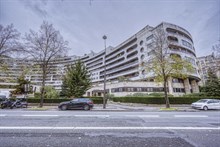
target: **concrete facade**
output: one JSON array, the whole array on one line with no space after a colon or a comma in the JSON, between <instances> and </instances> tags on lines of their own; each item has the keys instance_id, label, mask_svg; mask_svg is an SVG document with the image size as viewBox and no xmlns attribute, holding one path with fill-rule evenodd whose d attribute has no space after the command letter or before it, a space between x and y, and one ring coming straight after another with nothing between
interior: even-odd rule
<instances>
[{"instance_id":1,"label":"concrete facade","mask_svg":"<svg viewBox=\"0 0 220 147\"><path fill-rule=\"evenodd\" d=\"M212 71L214 71L217 77L220 78L220 58L218 58L214 55L216 54L211 54L211 55L200 57L197 58L197 62L199 70L199 73L201 78L201 82L198 84L203 85L204 85L207 79L208 75L208 71L209 67Z\"/></svg>"},{"instance_id":2,"label":"concrete facade","mask_svg":"<svg viewBox=\"0 0 220 147\"><path fill-rule=\"evenodd\" d=\"M83 56L75 56L59 57L50 62L51 69L46 79L46 85L50 85L54 87L58 90L61 90L62 78L65 73L66 68L77 60L83 61L89 71L91 80L93 84L93 87L87 91L86 95L92 95L103 92L104 72L104 65L106 65L106 72L107 88L109 92L117 96L121 96L138 92L148 93L157 92L163 92L163 87L161 83L157 84L154 80L154 76L146 72L143 66L143 62L150 59L152 50L151 45L154 31L161 27L166 34L169 45L169 54L178 54L181 58L186 59L192 63L195 72L189 74L186 80L171 78L168 81L169 94L180 95L187 93L197 92L196 86L200 79L196 62L196 56L192 38L190 33L181 27L173 24L163 22L155 27L147 26L114 48L110 46L108 48L97 53L92 52ZM10 77L4 73L0 73L1 81L4 84L13 83L12 81L16 79L22 71L22 66L24 65L31 66L32 70L26 77L38 90L42 80L41 72L38 67L36 67L34 62L30 60L21 60L8 58L6 59L11 71L10 75L11 81L5 80ZM119 82L122 77L126 82ZM195 87L193 91L191 87Z\"/></svg>"}]
</instances>

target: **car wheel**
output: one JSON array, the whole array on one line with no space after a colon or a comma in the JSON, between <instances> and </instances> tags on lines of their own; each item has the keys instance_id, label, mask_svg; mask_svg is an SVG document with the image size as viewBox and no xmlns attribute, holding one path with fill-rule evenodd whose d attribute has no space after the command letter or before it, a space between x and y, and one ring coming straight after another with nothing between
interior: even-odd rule
<instances>
[{"instance_id":1,"label":"car wheel","mask_svg":"<svg viewBox=\"0 0 220 147\"><path fill-rule=\"evenodd\" d=\"M61 108L61 110L67 110L67 105L62 105Z\"/></svg>"},{"instance_id":2,"label":"car wheel","mask_svg":"<svg viewBox=\"0 0 220 147\"><path fill-rule=\"evenodd\" d=\"M85 105L84 108L84 110L89 110L90 109L89 105Z\"/></svg>"},{"instance_id":3,"label":"car wheel","mask_svg":"<svg viewBox=\"0 0 220 147\"><path fill-rule=\"evenodd\" d=\"M209 109L207 108L209 107L205 106L204 105L203 110L207 111Z\"/></svg>"}]
</instances>

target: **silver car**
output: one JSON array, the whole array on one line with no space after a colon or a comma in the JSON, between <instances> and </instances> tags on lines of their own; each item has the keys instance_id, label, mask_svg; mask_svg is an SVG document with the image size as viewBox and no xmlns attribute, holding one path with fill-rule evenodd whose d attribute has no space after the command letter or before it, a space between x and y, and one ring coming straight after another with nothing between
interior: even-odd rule
<instances>
[{"instance_id":1,"label":"silver car","mask_svg":"<svg viewBox=\"0 0 220 147\"><path fill-rule=\"evenodd\" d=\"M220 100L216 99L202 99L198 101L191 104L191 107L197 109L201 109L205 110L212 109L220 109Z\"/></svg>"}]
</instances>

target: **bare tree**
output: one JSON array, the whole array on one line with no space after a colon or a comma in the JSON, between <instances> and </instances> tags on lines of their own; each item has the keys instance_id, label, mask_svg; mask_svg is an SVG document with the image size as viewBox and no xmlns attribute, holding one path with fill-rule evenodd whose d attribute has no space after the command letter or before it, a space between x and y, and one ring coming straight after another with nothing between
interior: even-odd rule
<instances>
[{"instance_id":1,"label":"bare tree","mask_svg":"<svg viewBox=\"0 0 220 147\"><path fill-rule=\"evenodd\" d=\"M0 57L9 55L14 52L19 50L20 46L19 40L20 38L20 33L15 29L14 28L13 24L9 25L8 25L5 27L3 27L0 23Z\"/></svg>"},{"instance_id":2,"label":"bare tree","mask_svg":"<svg viewBox=\"0 0 220 147\"><path fill-rule=\"evenodd\" d=\"M168 83L168 79L169 77L184 78L187 76L187 72L191 71L192 67L190 63L188 61L181 59L180 55L170 54L169 46L169 42L167 38L167 36L163 28L156 28L158 29L154 30L153 37L152 41L150 45L150 51L147 53L150 54L150 58L146 60L144 65L147 71L149 71L149 75L147 76L154 77L157 82L161 82L163 83L164 93L166 104L166 108L170 108L170 104L168 96L168 89L167 87Z\"/></svg>"},{"instance_id":3,"label":"bare tree","mask_svg":"<svg viewBox=\"0 0 220 147\"><path fill-rule=\"evenodd\" d=\"M35 64L39 65L42 71L42 77L41 92L41 96L40 107L43 107L43 102L45 95L45 84L46 78L49 72L50 65L51 65L53 60L57 57L65 54L67 48L68 42L64 40L59 31L55 30L55 29L52 24L48 24L50 23L44 21L40 28L39 32L36 32L32 30L30 30L29 34L25 34L25 51L31 56L35 63Z\"/></svg>"}]
</instances>

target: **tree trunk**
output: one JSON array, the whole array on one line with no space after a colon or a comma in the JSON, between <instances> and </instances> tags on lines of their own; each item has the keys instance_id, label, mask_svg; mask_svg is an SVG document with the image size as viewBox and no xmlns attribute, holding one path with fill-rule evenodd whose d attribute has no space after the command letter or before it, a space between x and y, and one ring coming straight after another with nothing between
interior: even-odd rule
<instances>
[{"instance_id":1,"label":"tree trunk","mask_svg":"<svg viewBox=\"0 0 220 147\"><path fill-rule=\"evenodd\" d=\"M44 84L45 86L45 81L43 81L41 90L41 94L40 97L41 95L40 103L40 107L43 107L44 95L45 91L44 93L44 86L45 88Z\"/></svg>"},{"instance_id":2,"label":"tree trunk","mask_svg":"<svg viewBox=\"0 0 220 147\"><path fill-rule=\"evenodd\" d=\"M41 95L40 96L41 99L40 99L40 107L43 107L44 96L45 96L45 79L46 79L46 70L45 67L43 67L43 74L42 74L42 77L43 79L42 79ZM43 65L44 66L44 65Z\"/></svg>"},{"instance_id":3,"label":"tree trunk","mask_svg":"<svg viewBox=\"0 0 220 147\"><path fill-rule=\"evenodd\" d=\"M106 109L107 98L106 97L106 93L104 93L103 100L103 109Z\"/></svg>"},{"instance_id":4,"label":"tree trunk","mask_svg":"<svg viewBox=\"0 0 220 147\"><path fill-rule=\"evenodd\" d=\"M170 108L170 104L167 92L167 79L165 79L164 82L164 91L166 104L166 108Z\"/></svg>"}]
</instances>

